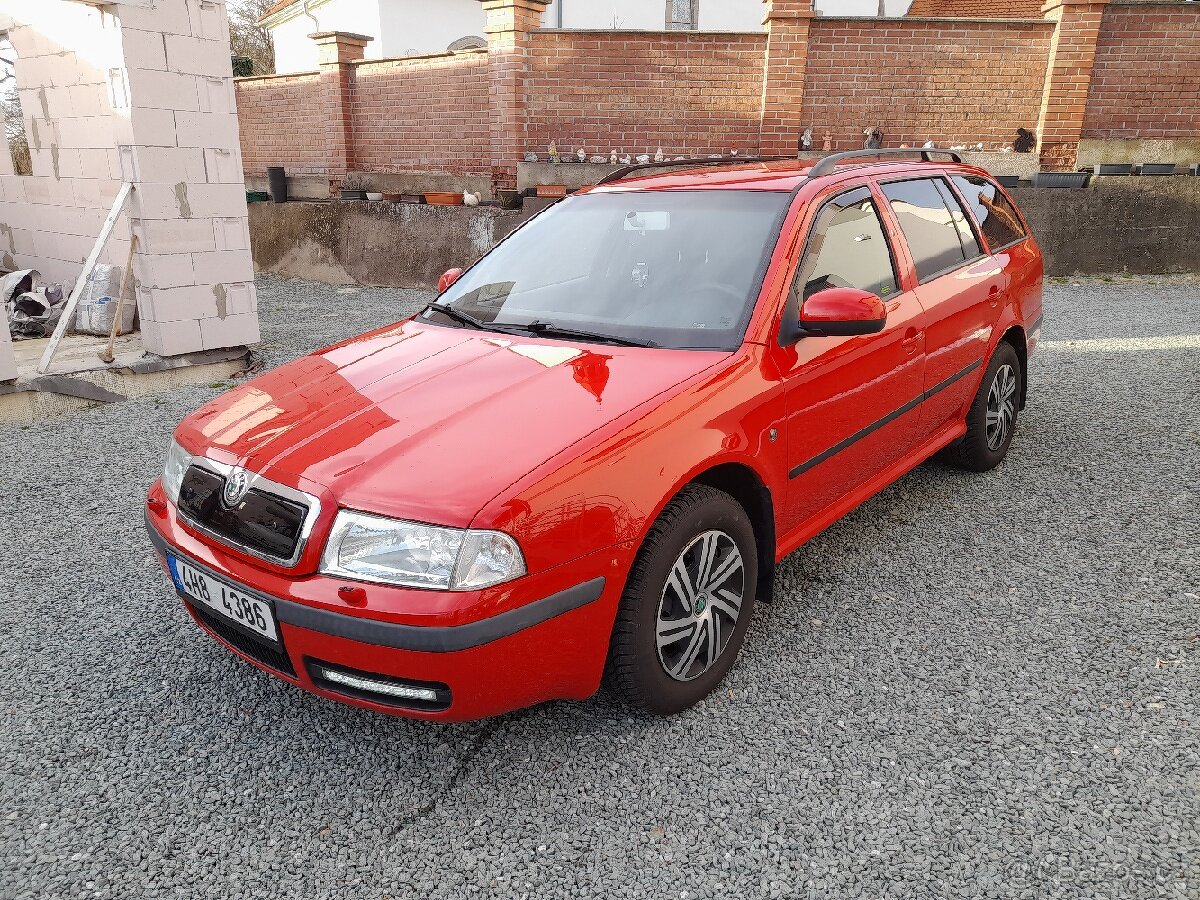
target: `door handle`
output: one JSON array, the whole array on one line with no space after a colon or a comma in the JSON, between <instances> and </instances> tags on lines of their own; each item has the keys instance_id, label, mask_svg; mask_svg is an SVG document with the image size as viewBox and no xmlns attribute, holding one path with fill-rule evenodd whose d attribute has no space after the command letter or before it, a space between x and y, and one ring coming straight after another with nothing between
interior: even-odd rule
<instances>
[{"instance_id":1,"label":"door handle","mask_svg":"<svg viewBox=\"0 0 1200 900\"><path fill-rule=\"evenodd\" d=\"M902 340L901 344L907 354L914 353L918 345L920 334L916 329L909 327L906 331Z\"/></svg>"},{"instance_id":2,"label":"door handle","mask_svg":"<svg viewBox=\"0 0 1200 900\"><path fill-rule=\"evenodd\" d=\"M989 289L988 294L988 299L991 306L993 307L997 306L1000 298L1001 290L998 285L993 284Z\"/></svg>"}]
</instances>

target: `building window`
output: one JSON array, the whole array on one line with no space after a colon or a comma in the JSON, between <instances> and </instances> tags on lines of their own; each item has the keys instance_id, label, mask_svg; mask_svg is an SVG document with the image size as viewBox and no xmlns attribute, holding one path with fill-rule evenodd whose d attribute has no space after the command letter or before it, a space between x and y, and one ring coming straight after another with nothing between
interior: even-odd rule
<instances>
[{"instance_id":1,"label":"building window","mask_svg":"<svg viewBox=\"0 0 1200 900\"><path fill-rule=\"evenodd\" d=\"M699 0L666 0L666 29L671 30L698 30L698 6Z\"/></svg>"},{"instance_id":2,"label":"building window","mask_svg":"<svg viewBox=\"0 0 1200 900\"><path fill-rule=\"evenodd\" d=\"M16 86L15 68L17 62L15 49L5 33L0 33L0 124L3 128L8 150L11 156L14 174L25 176L32 174L31 154L26 136L24 116Z\"/></svg>"}]
</instances>

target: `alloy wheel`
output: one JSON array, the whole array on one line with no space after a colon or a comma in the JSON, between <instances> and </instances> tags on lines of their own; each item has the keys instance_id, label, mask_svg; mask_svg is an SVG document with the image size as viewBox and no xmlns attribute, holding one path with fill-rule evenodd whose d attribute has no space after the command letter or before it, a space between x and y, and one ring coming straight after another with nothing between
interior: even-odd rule
<instances>
[{"instance_id":1,"label":"alloy wheel","mask_svg":"<svg viewBox=\"0 0 1200 900\"><path fill-rule=\"evenodd\" d=\"M656 631L657 654L664 671L675 681L688 681L697 678L713 666L727 645L736 627L744 597L744 567L741 553L735 541L723 531L712 530L700 534L685 547L672 566L659 603Z\"/></svg>"},{"instance_id":2,"label":"alloy wheel","mask_svg":"<svg viewBox=\"0 0 1200 900\"><path fill-rule=\"evenodd\" d=\"M1002 447L1010 435L1016 415L1015 398L1017 386L1017 377L1012 366L1005 364L998 368L988 393L985 428L987 444L990 450L995 451Z\"/></svg>"}]
</instances>

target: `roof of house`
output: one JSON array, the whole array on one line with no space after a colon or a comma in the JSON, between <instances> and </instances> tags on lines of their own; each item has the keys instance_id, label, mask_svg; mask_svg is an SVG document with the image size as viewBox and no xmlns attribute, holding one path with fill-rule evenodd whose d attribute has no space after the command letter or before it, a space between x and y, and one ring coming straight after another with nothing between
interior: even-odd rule
<instances>
[{"instance_id":1,"label":"roof of house","mask_svg":"<svg viewBox=\"0 0 1200 900\"><path fill-rule=\"evenodd\" d=\"M914 0L906 15L910 17L994 18L1042 18L1042 0Z\"/></svg>"},{"instance_id":2,"label":"roof of house","mask_svg":"<svg viewBox=\"0 0 1200 900\"><path fill-rule=\"evenodd\" d=\"M301 0L278 0L267 8L257 22L261 24L264 21L275 14L300 1Z\"/></svg>"}]
</instances>

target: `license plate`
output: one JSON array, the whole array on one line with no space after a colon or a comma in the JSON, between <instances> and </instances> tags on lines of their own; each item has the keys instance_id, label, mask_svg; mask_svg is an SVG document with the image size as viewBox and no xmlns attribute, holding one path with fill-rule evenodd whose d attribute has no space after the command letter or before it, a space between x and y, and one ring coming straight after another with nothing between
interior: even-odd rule
<instances>
[{"instance_id":1,"label":"license plate","mask_svg":"<svg viewBox=\"0 0 1200 900\"><path fill-rule=\"evenodd\" d=\"M272 641L278 641L278 633L273 611L269 604L246 593L234 586L212 577L175 557L168 555L168 562L176 588L194 601L200 603L223 617Z\"/></svg>"}]
</instances>

